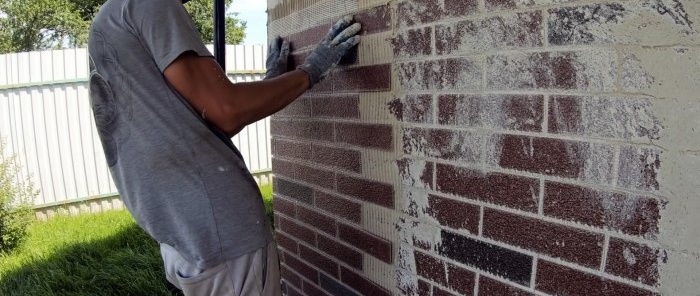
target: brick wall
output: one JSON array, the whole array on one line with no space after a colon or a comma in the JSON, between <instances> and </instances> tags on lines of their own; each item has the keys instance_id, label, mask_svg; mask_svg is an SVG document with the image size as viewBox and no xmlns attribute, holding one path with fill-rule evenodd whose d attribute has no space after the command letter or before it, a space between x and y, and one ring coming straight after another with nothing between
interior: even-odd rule
<instances>
[{"instance_id":1,"label":"brick wall","mask_svg":"<svg viewBox=\"0 0 700 296\"><path fill-rule=\"evenodd\" d=\"M338 17L352 13L364 25L363 42L327 79L272 119L275 184L275 221L286 295L695 295L700 289L700 231L697 226L700 203L698 196L700 165L700 78L700 3L689 0L529 0L419 0L397 1L359 0L270 0L269 36L282 35L293 43L292 63L300 63Z\"/></svg>"}]
</instances>

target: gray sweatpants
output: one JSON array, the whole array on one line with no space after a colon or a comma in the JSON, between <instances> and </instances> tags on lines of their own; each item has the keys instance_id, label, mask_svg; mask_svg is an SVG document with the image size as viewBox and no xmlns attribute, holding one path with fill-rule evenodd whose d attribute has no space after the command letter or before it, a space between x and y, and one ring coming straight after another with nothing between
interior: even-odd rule
<instances>
[{"instance_id":1,"label":"gray sweatpants","mask_svg":"<svg viewBox=\"0 0 700 296\"><path fill-rule=\"evenodd\" d=\"M186 296L281 296L281 291L278 256L276 245L273 241L265 247L246 255L225 262L206 270L200 270L189 263L173 248L166 244L161 244L161 254L163 258L167 280L183 291Z\"/></svg>"}]
</instances>

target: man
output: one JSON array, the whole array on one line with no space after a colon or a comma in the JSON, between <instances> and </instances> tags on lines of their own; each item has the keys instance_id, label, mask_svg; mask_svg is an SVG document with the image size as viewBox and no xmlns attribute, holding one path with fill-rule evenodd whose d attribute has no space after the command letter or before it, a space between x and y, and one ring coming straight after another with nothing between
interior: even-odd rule
<instances>
[{"instance_id":1,"label":"man","mask_svg":"<svg viewBox=\"0 0 700 296\"><path fill-rule=\"evenodd\" d=\"M279 269L275 244L257 185L230 139L247 125L279 111L321 80L350 48L358 44L360 26L347 17L335 24L327 36L297 70L287 72L288 43L278 39L271 46L266 80L259 82L232 84L202 43L180 0L109 0L102 6L90 29L89 44L91 72L90 83L91 101L96 123L112 175L125 204L140 226L160 243L167 279L187 295L280 295Z\"/></svg>"}]
</instances>

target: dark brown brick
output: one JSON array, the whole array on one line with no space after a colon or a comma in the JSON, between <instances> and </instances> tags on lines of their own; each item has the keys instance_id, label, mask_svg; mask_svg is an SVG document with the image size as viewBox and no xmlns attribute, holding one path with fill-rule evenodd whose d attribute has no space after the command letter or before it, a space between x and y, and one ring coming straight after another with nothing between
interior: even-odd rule
<instances>
[{"instance_id":1,"label":"dark brown brick","mask_svg":"<svg viewBox=\"0 0 700 296\"><path fill-rule=\"evenodd\" d=\"M438 253L442 256L504 278L519 284L526 285L530 282L532 271L533 257L505 248L443 230L442 229L441 234L442 241L437 248Z\"/></svg>"},{"instance_id":2,"label":"dark brown brick","mask_svg":"<svg viewBox=\"0 0 700 296\"><path fill-rule=\"evenodd\" d=\"M534 53L520 52L509 54L491 56L487 58L485 67L487 87L494 90L541 89L579 90L607 92L616 90L616 77L614 66L616 61L615 52L605 49L592 50L573 52L542 52ZM503 73L518 73L518 75L503 75Z\"/></svg>"},{"instance_id":3,"label":"dark brown brick","mask_svg":"<svg viewBox=\"0 0 700 296\"><path fill-rule=\"evenodd\" d=\"M603 248L604 236L539 220L515 215L495 210L485 209L484 216L483 236L490 238L526 249L589 267L595 268L600 266Z\"/></svg>"},{"instance_id":4,"label":"dark brown brick","mask_svg":"<svg viewBox=\"0 0 700 296\"><path fill-rule=\"evenodd\" d=\"M358 178L337 174L337 189L340 193L365 201L389 208L394 208L394 189L393 185Z\"/></svg>"},{"instance_id":5,"label":"dark brown brick","mask_svg":"<svg viewBox=\"0 0 700 296\"><path fill-rule=\"evenodd\" d=\"M335 187L335 180L333 172L315 168L294 162L277 159L273 159L272 162L273 170L275 174L288 177L295 180L302 181L320 186L325 188L332 189Z\"/></svg>"},{"instance_id":6,"label":"dark brown brick","mask_svg":"<svg viewBox=\"0 0 700 296\"><path fill-rule=\"evenodd\" d=\"M440 224L446 226L456 229L461 229L466 230L473 234L478 234L480 214L480 208L477 206L453 200L432 195L429 198L429 204L426 212L439 221Z\"/></svg>"},{"instance_id":7,"label":"dark brown brick","mask_svg":"<svg viewBox=\"0 0 700 296\"><path fill-rule=\"evenodd\" d=\"M317 267L321 270L334 277L338 278L339 275L338 270L338 264L333 260L327 257L322 255L316 251L303 245L299 245L299 254L301 258L313 265Z\"/></svg>"},{"instance_id":8,"label":"dark brown brick","mask_svg":"<svg viewBox=\"0 0 700 296\"><path fill-rule=\"evenodd\" d=\"M597 144L575 141L511 135L504 135L501 141L502 147L499 165L504 168L513 169L553 176L606 183L611 182L614 152L611 146L603 144Z\"/></svg>"},{"instance_id":9,"label":"dark brown brick","mask_svg":"<svg viewBox=\"0 0 700 296\"><path fill-rule=\"evenodd\" d=\"M361 253L351 248L347 247L340 243L335 241L335 240L319 234L318 239L318 248L325 253L343 262L356 269L361 270L363 269L363 258Z\"/></svg>"},{"instance_id":10,"label":"dark brown brick","mask_svg":"<svg viewBox=\"0 0 700 296\"><path fill-rule=\"evenodd\" d=\"M362 29L361 34L365 35L383 32L389 30L391 27L391 8L387 5L382 5L361 12L354 15L354 20L362 25Z\"/></svg>"},{"instance_id":11,"label":"dark brown brick","mask_svg":"<svg viewBox=\"0 0 700 296\"><path fill-rule=\"evenodd\" d=\"M541 132L544 115L544 99L542 95L490 95L486 96L476 95L441 95L438 104L439 123L443 125L450 125L496 129L535 132Z\"/></svg>"},{"instance_id":12,"label":"dark brown brick","mask_svg":"<svg viewBox=\"0 0 700 296\"><path fill-rule=\"evenodd\" d=\"M478 60L471 58L451 58L453 59L430 60L401 63L396 66L399 82L402 88L408 90L467 90L472 91L476 89L482 89L483 73L482 63Z\"/></svg>"},{"instance_id":13,"label":"dark brown brick","mask_svg":"<svg viewBox=\"0 0 700 296\"><path fill-rule=\"evenodd\" d=\"M659 263L666 261L666 252L649 246L613 238L611 238L608 250L608 254L605 272L630 279L651 286L657 286L659 282Z\"/></svg>"},{"instance_id":14,"label":"dark brown brick","mask_svg":"<svg viewBox=\"0 0 700 296\"><path fill-rule=\"evenodd\" d=\"M283 195L290 198L301 202L307 204L313 204L313 191L310 187L303 185L294 182L279 178L274 178L274 189L275 193Z\"/></svg>"},{"instance_id":15,"label":"dark brown brick","mask_svg":"<svg viewBox=\"0 0 700 296\"><path fill-rule=\"evenodd\" d=\"M333 136L334 130L333 123L321 121L307 120L292 120L279 118L275 117L271 122L271 134L280 136L296 138L326 141L333 141Z\"/></svg>"},{"instance_id":16,"label":"dark brown brick","mask_svg":"<svg viewBox=\"0 0 700 296\"><path fill-rule=\"evenodd\" d=\"M276 233L276 239L277 245L294 254L298 253L298 244L296 240L278 231Z\"/></svg>"},{"instance_id":17,"label":"dark brown brick","mask_svg":"<svg viewBox=\"0 0 700 296\"><path fill-rule=\"evenodd\" d=\"M659 201L654 199L640 196L633 196L623 193L605 191L554 182L546 182L544 200L544 215L603 228L608 228L622 232L626 234L654 238L658 235L661 205Z\"/></svg>"},{"instance_id":18,"label":"dark brown brick","mask_svg":"<svg viewBox=\"0 0 700 296\"><path fill-rule=\"evenodd\" d=\"M301 206L297 208L298 212L298 220L313 226L318 229L322 231L331 235L335 236L337 232L335 219L333 218L318 212L319 211Z\"/></svg>"},{"instance_id":19,"label":"dark brown brick","mask_svg":"<svg viewBox=\"0 0 700 296\"><path fill-rule=\"evenodd\" d=\"M366 124L344 123L336 123L336 141L339 142L366 148L373 148L385 150L391 150L393 147L393 133L391 125L379 124Z\"/></svg>"},{"instance_id":20,"label":"dark brown brick","mask_svg":"<svg viewBox=\"0 0 700 296\"><path fill-rule=\"evenodd\" d=\"M480 20L468 20L448 25L437 25L435 30L436 48L438 54L450 54L464 52L475 53L515 47L519 48L528 47L537 47L542 46L543 17L541 11L535 11L502 16L498 16Z\"/></svg>"},{"instance_id":21,"label":"dark brown brick","mask_svg":"<svg viewBox=\"0 0 700 296\"><path fill-rule=\"evenodd\" d=\"M472 131L456 131L448 129L403 128L403 149L404 153L421 157L431 157L454 161L473 163L481 162L483 150L483 144L486 138Z\"/></svg>"},{"instance_id":22,"label":"dark brown brick","mask_svg":"<svg viewBox=\"0 0 700 296\"><path fill-rule=\"evenodd\" d=\"M534 294L527 292L513 286L505 284L483 275L481 275L479 279L479 289L478 296L508 295L511 296L534 296Z\"/></svg>"},{"instance_id":23,"label":"dark brown brick","mask_svg":"<svg viewBox=\"0 0 700 296\"><path fill-rule=\"evenodd\" d=\"M278 221L280 221L280 226L282 231L286 233L310 244L316 246L316 233L311 229L307 227L301 225L289 219L285 218L279 217Z\"/></svg>"},{"instance_id":24,"label":"dark brown brick","mask_svg":"<svg viewBox=\"0 0 700 296\"><path fill-rule=\"evenodd\" d=\"M306 295L307 296L327 296L329 295L313 284L309 283L309 282L304 280L303 283L303 291Z\"/></svg>"},{"instance_id":25,"label":"dark brown brick","mask_svg":"<svg viewBox=\"0 0 700 296\"><path fill-rule=\"evenodd\" d=\"M337 93L344 92L358 92L381 91L386 91L391 90L391 67L388 63L381 65L376 65L362 66L339 69L333 72L330 79L333 83L333 91Z\"/></svg>"},{"instance_id":26,"label":"dark brown brick","mask_svg":"<svg viewBox=\"0 0 700 296\"><path fill-rule=\"evenodd\" d=\"M445 10L446 15L453 17L461 17L466 16L477 13L479 11L478 6L477 0L444 0Z\"/></svg>"},{"instance_id":27,"label":"dark brown brick","mask_svg":"<svg viewBox=\"0 0 700 296\"><path fill-rule=\"evenodd\" d=\"M424 281L419 279L418 281L418 285L417 289L418 294L416 295L421 295L421 296L425 295L426 296L430 296L431 294L432 287L430 283Z\"/></svg>"},{"instance_id":28,"label":"dark brown brick","mask_svg":"<svg viewBox=\"0 0 700 296\"><path fill-rule=\"evenodd\" d=\"M361 204L339 197L321 192L317 191L315 193L315 203L316 207L320 208L338 217L343 218L356 223L360 223L361 219Z\"/></svg>"},{"instance_id":29,"label":"dark brown brick","mask_svg":"<svg viewBox=\"0 0 700 296\"><path fill-rule=\"evenodd\" d=\"M315 117L346 118L359 118L360 114L359 109L359 95L329 95L327 96L314 97L310 99L311 104L311 114Z\"/></svg>"},{"instance_id":30,"label":"dark brown brick","mask_svg":"<svg viewBox=\"0 0 700 296\"><path fill-rule=\"evenodd\" d=\"M354 289L362 294L362 295L391 296L391 292L390 292L374 283L362 276L356 273L345 267L341 266L341 281Z\"/></svg>"},{"instance_id":31,"label":"dark brown brick","mask_svg":"<svg viewBox=\"0 0 700 296\"><path fill-rule=\"evenodd\" d=\"M433 286L433 296L457 296L445 290L443 290L436 286Z\"/></svg>"},{"instance_id":32,"label":"dark brown brick","mask_svg":"<svg viewBox=\"0 0 700 296\"><path fill-rule=\"evenodd\" d=\"M439 1L435 0L417 0L413 1L403 1L398 4L397 13L399 27L411 26L434 22L443 17L443 10L440 6Z\"/></svg>"},{"instance_id":33,"label":"dark brown brick","mask_svg":"<svg viewBox=\"0 0 700 296\"><path fill-rule=\"evenodd\" d=\"M361 155L360 151L356 150L323 146L315 145L312 148L313 161L325 165L339 168L358 173L361 173Z\"/></svg>"},{"instance_id":34,"label":"dark brown brick","mask_svg":"<svg viewBox=\"0 0 700 296\"><path fill-rule=\"evenodd\" d=\"M305 97L301 97L296 100L275 114L275 116L284 117L289 117L306 118L311 116L311 103L309 98Z\"/></svg>"},{"instance_id":35,"label":"dark brown brick","mask_svg":"<svg viewBox=\"0 0 700 296\"><path fill-rule=\"evenodd\" d=\"M396 57L407 57L426 56L432 54L432 27L427 27L423 28L413 29L397 33L396 36L391 41L395 58Z\"/></svg>"},{"instance_id":36,"label":"dark brown brick","mask_svg":"<svg viewBox=\"0 0 700 296\"><path fill-rule=\"evenodd\" d=\"M434 123L433 114L433 100L432 95L408 95L397 99L396 99L389 103L389 111L400 121L414 123Z\"/></svg>"},{"instance_id":37,"label":"dark brown brick","mask_svg":"<svg viewBox=\"0 0 700 296\"><path fill-rule=\"evenodd\" d=\"M301 32L293 34L288 36L287 39L290 43L291 48L295 51L301 49L314 45L318 44L327 34L330 27L330 23L325 23L321 25L307 29Z\"/></svg>"},{"instance_id":38,"label":"dark brown brick","mask_svg":"<svg viewBox=\"0 0 700 296\"><path fill-rule=\"evenodd\" d=\"M273 138L271 144L272 152L275 157L284 157L304 159L311 159L311 144L284 140L276 138Z\"/></svg>"},{"instance_id":39,"label":"dark brown brick","mask_svg":"<svg viewBox=\"0 0 700 296\"><path fill-rule=\"evenodd\" d=\"M518 6L516 4L516 0L485 0L486 6L486 8L490 10L503 9L514 9Z\"/></svg>"},{"instance_id":40,"label":"dark brown brick","mask_svg":"<svg viewBox=\"0 0 700 296\"><path fill-rule=\"evenodd\" d=\"M359 295L340 283L334 279L324 274L320 274L320 285L324 290L328 291L331 295L350 296L359 296Z\"/></svg>"},{"instance_id":41,"label":"dark brown brick","mask_svg":"<svg viewBox=\"0 0 700 296\"><path fill-rule=\"evenodd\" d=\"M607 43L616 39L605 32L607 28L605 24L614 24L621 23L625 15L629 13L623 5L619 4L594 4L590 5L571 7L554 8L548 10L550 16L548 22L548 38L551 45L596 44Z\"/></svg>"},{"instance_id":42,"label":"dark brown brick","mask_svg":"<svg viewBox=\"0 0 700 296\"><path fill-rule=\"evenodd\" d=\"M542 292L554 295L586 296L591 295L613 295L640 296L659 295L652 292L610 280L591 274L586 273L545 261L541 259L538 263L536 282L536 289Z\"/></svg>"},{"instance_id":43,"label":"dark brown brick","mask_svg":"<svg viewBox=\"0 0 700 296\"><path fill-rule=\"evenodd\" d=\"M392 263L393 260L392 243L385 239L370 233L341 223L339 226L339 232L338 237L343 241L369 254L378 259L387 263Z\"/></svg>"},{"instance_id":44,"label":"dark brown brick","mask_svg":"<svg viewBox=\"0 0 700 296\"><path fill-rule=\"evenodd\" d=\"M437 187L439 191L460 196L467 198L496 204L531 212L536 212L538 208L539 184L538 180L528 178L496 173L487 173L479 171L442 164L437 164Z\"/></svg>"},{"instance_id":45,"label":"dark brown brick","mask_svg":"<svg viewBox=\"0 0 700 296\"><path fill-rule=\"evenodd\" d=\"M434 163L417 159L403 158L404 159L397 160L396 163L401 179L403 185L421 188L431 189L434 188L433 175L434 177Z\"/></svg>"},{"instance_id":46,"label":"dark brown brick","mask_svg":"<svg viewBox=\"0 0 700 296\"><path fill-rule=\"evenodd\" d=\"M288 296L308 296L306 295L295 288L290 287L288 290Z\"/></svg>"},{"instance_id":47,"label":"dark brown brick","mask_svg":"<svg viewBox=\"0 0 700 296\"><path fill-rule=\"evenodd\" d=\"M444 286L447 286L447 276L444 261L441 260L427 254L418 251L414 251L414 255L417 275L422 277L433 281Z\"/></svg>"},{"instance_id":48,"label":"dark brown brick","mask_svg":"<svg viewBox=\"0 0 700 296\"><path fill-rule=\"evenodd\" d=\"M297 287L301 287L301 277L295 273L290 270L287 266L283 265L280 267L281 277L285 282Z\"/></svg>"},{"instance_id":49,"label":"dark brown brick","mask_svg":"<svg viewBox=\"0 0 700 296\"><path fill-rule=\"evenodd\" d=\"M473 295L474 288L476 281L476 274L472 272L457 266L448 263L448 284L447 286L453 290L458 292L463 295Z\"/></svg>"},{"instance_id":50,"label":"dark brown brick","mask_svg":"<svg viewBox=\"0 0 700 296\"><path fill-rule=\"evenodd\" d=\"M285 198L279 196L275 196L273 200L273 207L275 211L276 212L284 214L293 218L297 217L296 216L296 205L292 201Z\"/></svg>"},{"instance_id":51,"label":"dark brown brick","mask_svg":"<svg viewBox=\"0 0 700 296\"><path fill-rule=\"evenodd\" d=\"M313 283L319 283L318 279L319 273L317 269L301 261L296 257L288 253L284 253L285 260L285 264L305 278Z\"/></svg>"},{"instance_id":52,"label":"dark brown brick","mask_svg":"<svg viewBox=\"0 0 700 296\"><path fill-rule=\"evenodd\" d=\"M620 161L618 175L618 186L625 188L655 192L661 188L657 178L658 173L662 166L661 157L663 152L655 148L638 147L630 146L623 146L620 152Z\"/></svg>"}]
</instances>

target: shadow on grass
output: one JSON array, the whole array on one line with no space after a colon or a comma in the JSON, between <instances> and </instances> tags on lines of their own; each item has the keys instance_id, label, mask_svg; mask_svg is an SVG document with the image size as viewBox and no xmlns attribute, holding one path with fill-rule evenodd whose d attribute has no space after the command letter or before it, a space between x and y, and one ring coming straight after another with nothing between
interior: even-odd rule
<instances>
[{"instance_id":1,"label":"shadow on grass","mask_svg":"<svg viewBox=\"0 0 700 296\"><path fill-rule=\"evenodd\" d=\"M30 296L107 295L132 295L136 296L151 295L182 295L179 290L170 285L165 278L158 246L146 233L134 224L107 238L91 242L68 245L45 258L36 260L6 274L0 280L0 295L9 296Z\"/></svg>"}]
</instances>

